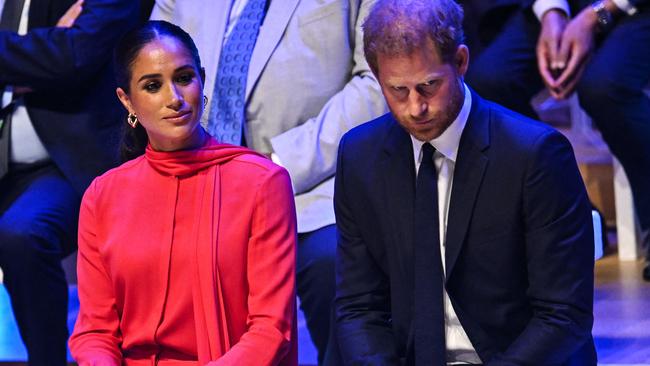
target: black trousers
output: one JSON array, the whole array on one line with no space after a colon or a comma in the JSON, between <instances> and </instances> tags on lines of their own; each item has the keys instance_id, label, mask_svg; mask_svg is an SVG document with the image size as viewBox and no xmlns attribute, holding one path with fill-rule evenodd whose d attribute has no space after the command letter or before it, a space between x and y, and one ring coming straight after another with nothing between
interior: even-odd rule
<instances>
[{"instance_id":1,"label":"black trousers","mask_svg":"<svg viewBox=\"0 0 650 366\"><path fill-rule=\"evenodd\" d=\"M519 9L511 14L499 31L488 43L479 45L480 53L474 53L470 47L470 65L465 80L478 94L487 99L532 118L538 118L530 104L531 98L545 86L537 70L535 47L540 29L539 21L532 15ZM476 45L481 40L475 39L472 43Z\"/></svg>"},{"instance_id":2,"label":"black trousers","mask_svg":"<svg viewBox=\"0 0 650 366\"><path fill-rule=\"evenodd\" d=\"M66 364L67 316L68 289L61 263L63 256L76 246L76 234L80 198L69 183L52 164L33 166L11 166L9 174L0 181L0 265L4 274L4 284L9 294L20 333L27 350L30 366L61 366Z\"/></svg>"},{"instance_id":3,"label":"black trousers","mask_svg":"<svg viewBox=\"0 0 650 366\"><path fill-rule=\"evenodd\" d=\"M335 292L335 272L334 268L336 249L336 225L330 225L311 232L298 234L297 261L297 288L301 309L304 313L310 335L318 352L318 364L329 366L342 365L334 332L333 320L334 318L333 303Z\"/></svg>"},{"instance_id":4,"label":"black trousers","mask_svg":"<svg viewBox=\"0 0 650 366\"><path fill-rule=\"evenodd\" d=\"M578 94L581 106L591 117L612 152L621 163L629 180L636 211L644 238L647 256L650 261L650 192L650 99L643 89L650 87L650 7L643 12L622 19L602 41L586 68L585 72L578 86Z\"/></svg>"}]
</instances>

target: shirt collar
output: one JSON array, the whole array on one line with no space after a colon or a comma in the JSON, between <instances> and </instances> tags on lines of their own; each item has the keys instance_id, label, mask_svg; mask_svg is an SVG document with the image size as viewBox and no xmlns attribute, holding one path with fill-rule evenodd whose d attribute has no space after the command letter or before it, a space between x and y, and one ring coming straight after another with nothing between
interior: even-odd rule
<instances>
[{"instance_id":1,"label":"shirt collar","mask_svg":"<svg viewBox=\"0 0 650 366\"><path fill-rule=\"evenodd\" d=\"M463 131L467 122L471 108L472 100L471 93L468 87L463 83L465 95L463 104L461 109L454 121L451 124L440 136L428 142L436 148L436 150L446 158L454 162L456 161L460 140ZM414 155L416 159L416 162L420 161L421 150L424 143L413 136L410 135L413 147Z\"/></svg>"}]
</instances>

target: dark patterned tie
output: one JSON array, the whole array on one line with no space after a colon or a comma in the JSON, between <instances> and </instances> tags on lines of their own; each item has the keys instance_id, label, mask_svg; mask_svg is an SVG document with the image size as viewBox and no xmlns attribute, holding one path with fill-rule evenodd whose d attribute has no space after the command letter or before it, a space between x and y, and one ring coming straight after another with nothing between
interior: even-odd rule
<instances>
[{"instance_id":1,"label":"dark patterned tie","mask_svg":"<svg viewBox=\"0 0 650 366\"><path fill-rule=\"evenodd\" d=\"M245 122L245 98L246 82L251 55L255 45L260 26L264 17L266 0L249 0L232 30L221 51L208 124L208 132L218 140L222 142L238 145L242 143L243 126Z\"/></svg>"},{"instance_id":2,"label":"dark patterned tie","mask_svg":"<svg viewBox=\"0 0 650 366\"><path fill-rule=\"evenodd\" d=\"M10 131L11 115L13 112L13 105L11 104L8 106L0 105L0 179L8 172ZM6 0L2 12L0 19L0 30L5 31L17 31L19 26L21 16L24 5L24 0ZM0 84L0 100L4 94L5 86Z\"/></svg>"},{"instance_id":3,"label":"dark patterned tie","mask_svg":"<svg viewBox=\"0 0 650 366\"><path fill-rule=\"evenodd\" d=\"M440 249L438 206L437 177L433 156L435 148L426 142L422 147L423 155L417 178L414 223L414 259L415 263L414 304L414 347L416 366L446 366L445 331L443 297L444 274Z\"/></svg>"}]
</instances>

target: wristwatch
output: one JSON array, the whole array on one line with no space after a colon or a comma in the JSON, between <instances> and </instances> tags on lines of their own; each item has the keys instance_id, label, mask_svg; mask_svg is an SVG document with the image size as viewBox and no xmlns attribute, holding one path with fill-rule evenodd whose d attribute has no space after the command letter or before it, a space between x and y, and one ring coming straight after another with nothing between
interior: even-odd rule
<instances>
[{"instance_id":1,"label":"wristwatch","mask_svg":"<svg viewBox=\"0 0 650 366\"><path fill-rule=\"evenodd\" d=\"M605 0L597 0L591 4L592 9L596 14L598 23L598 27L600 31L607 31L611 26L613 22L613 17L611 13L605 6Z\"/></svg>"}]
</instances>

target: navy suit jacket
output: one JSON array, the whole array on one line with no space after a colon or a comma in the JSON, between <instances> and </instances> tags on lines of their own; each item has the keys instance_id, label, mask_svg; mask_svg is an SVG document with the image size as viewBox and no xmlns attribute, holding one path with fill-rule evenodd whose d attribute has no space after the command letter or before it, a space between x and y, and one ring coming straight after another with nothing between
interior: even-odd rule
<instances>
[{"instance_id":1,"label":"navy suit jacket","mask_svg":"<svg viewBox=\"0 0 650 366\"><path fill-rule=\"evenodd\" d=\"M460 142L453 180L446 239L446 288L458 317L474 347L486 365L596 365L596 356L591 332L593 320L593 235L589 202L569 142L557 131L482 99L474 93L471 112ZM336 329L343 357L348 365L387 365L412 364L411 328L413 299L413 219L415 171L411 139L391 115L387 115L351 130L341 141L336 179L335 204L339 234L337 260Z\"/></svg>"},{"instance_id":2,"label":"navy suit jacket","mask_svg":"<svg viewBox=\"0 0 650 366\"><path fill-rule=\"evenodd\" d=\"M24 36L5 31L0 31L0 85L27 86L34 90L25 96L26 107L35 129L46 148L53 162L81 195L92 179L117 163L117 147L119 140L119 129L125 116L115 93L116 87L111 65L112 49L118 38L126 31L137 25L139 14L139 2L131 0L85 0L83 11L72 28L54 28L55 23L74 1L70 0L32 0L29 15L29 33Z\"/></svg>"}]
</instances>

